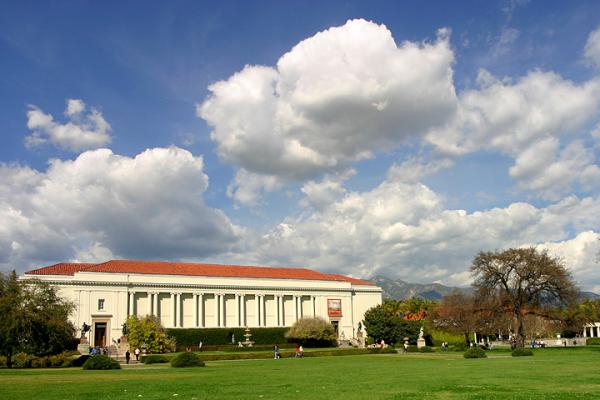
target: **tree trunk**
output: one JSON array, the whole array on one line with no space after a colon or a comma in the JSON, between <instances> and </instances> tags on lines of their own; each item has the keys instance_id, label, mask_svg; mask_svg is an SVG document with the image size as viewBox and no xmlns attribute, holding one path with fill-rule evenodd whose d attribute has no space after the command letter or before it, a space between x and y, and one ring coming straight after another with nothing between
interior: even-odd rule
<instances>
[{"instance_id":1,"label":"tree trunk","mask_svg":"<svg viewBox=\"0 0 600 400\"><path fill-rule=\"evenodd\" d=\"M8 352L6 356L6 364L7 368L12 368L12 353Z\"/></svg>"},{"instance_id":2,"label":"tree trunk","mask_svg":"<svg viewBox=\"0 0 600 400\"><path fill-rule=\"evenodd\" d=\"M517 347L524 347L525 340L524 325L524 321L523 316L518 308L515 312L515 316L517 320L518 327L517 338L517 344L516 342Z\"/></svg>"},{"instance_id":3,"label":"tree trunk","mask_svg":"<svg viewBox=\"0 0 600 400\"><path fill-rule=\"evenodd\" d=\"M470 345L470 343L469 332L465 332L464 334L465 338L465 342L468 348Z\"/></svg>"}]
</instances>

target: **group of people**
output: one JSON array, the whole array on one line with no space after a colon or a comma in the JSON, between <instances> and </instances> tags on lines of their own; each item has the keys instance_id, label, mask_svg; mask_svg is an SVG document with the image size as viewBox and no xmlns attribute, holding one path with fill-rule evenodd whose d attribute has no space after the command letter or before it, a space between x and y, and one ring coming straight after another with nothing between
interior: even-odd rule
<instances>
[{"instance_id":1,"label":"group of people","mask_svg":"<svg viewBox=\"0 0 600 400\"><path fill-rule=\"evenodd\" d=\"M302 358L303 356L303 346L298 344L294 347L294 358ZM281 356L280 348L277 343L273 348L274 355L274 359L278 359L282 357Z\"/></svg>"},{"instance_id":2,"label":"group of people","mask_svg":"<svg viewBox=\"0 0 600 400\"><path fill-rule=\"evenodd\" d=\"M140 361L139 360L139 356L141 352L139 348L137 348L134 350L134 354L136 362ZM131 358L131 354L129 350L130 349L128 349L125 354L126 364L129 364Z\"/></svg>"}]
</instances>

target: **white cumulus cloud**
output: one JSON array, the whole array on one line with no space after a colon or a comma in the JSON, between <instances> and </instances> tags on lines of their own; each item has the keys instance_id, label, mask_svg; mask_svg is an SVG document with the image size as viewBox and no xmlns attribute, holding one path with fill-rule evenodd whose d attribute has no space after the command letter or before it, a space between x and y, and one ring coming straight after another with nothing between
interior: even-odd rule
<instances>
[{"instance_id":1,"label":"white cumulus cloud","mask_svg":"<svg viewBox=\"0 0 600 400\"><path fill-rule=\"evenodd\" d=\"M75 260L96 261L115 256L136 259L172 259L201 258L229 250L238 240L244 231L233 224L222 211L207 207L202 198L208 184L208 178L203 171L203 160L178 147L149 149L133 157L119 156L106 149L84 152L73 160L52 160L46 172L16 165L0 165L0 172L0 254L0 267L22 270L37 262Z\"/></svg>"},{"instance_id":2,"label":"white cumulus cloud","mask_svg":"<svg viewBox=\"0 0 600 400\"><path fill-rule=\"evenodd\" d=\"M349 163L372 156L374 152L395 147L409 138L415 138L446 120L454 111L456 100L452 76L453 53L449 45L448 30L439 30L437 41L424 43L404 42L398 45L387 27L363 20L352 20L341 26L328 29L300 42L278 60L276 67L248 66L225 80L214 83L209 87L210 95L198 108L197 112L213 129L211 135L222 158L251 173L276 176L284 180L302 180L314 178L320 174L346 168Z\"/></svg>"},{"instance_id":3,"label":"white cumulus cloud","mask_svg":"<svg viewBox=\"0 0 600 400\"><path fill-rule=\"evenodd\" d=\"M589 63L595 67L600 68L600 27L589 34L584 50L584 56Z\"/></svg>"},{"instance_id":4,"label":"white cumulus cloud","mask_svg":"<svg viewBox=\"0 0 600 400\"><path fill-rule=\"evenodd\" d=\"M102 147L111 142L111 126L104 118L101 112L93 108L85 115L86 107L84 101L77 99L69 99L64 113L68 120L64 125L55 121L53 116L44 112L36 106L31 106L27 114L27 127L33 132L25 138L26 147L35 147L48 142L63 149L75 152Z\"/></svg>"},{"instance_id":5,"label":"white cumulus cloud","mask_svg":"<svg viewBox=\"0 0 600 400\"><path fill-rule=\"evenodd\" d=\"M387 179L374 189L366 192L340 191L334 186L333 191L337 197L323 202L310 213L288 218L262 235L247 239L245 251L231 256L234 261L244 260L275 265L317 266L322 271L339 272L360 277L367 277L379 274L415 282L429 282L436 281L456 285L470 284L467 272L473 258L479 251L500 249L531 244L569 242L571 229L578 232L596 229L600 223L600 198L580 198L572 196L545 207L539 208L524 202L516 202L505 207L473 212L445 208L442 196L419 182L406 182L390 171ZM577 279L589 286L600 283L600 272L586 275L576 259L571 266ZM586 257L593 255L595 246L586 250Z\"/></svg>"}]
</instances>

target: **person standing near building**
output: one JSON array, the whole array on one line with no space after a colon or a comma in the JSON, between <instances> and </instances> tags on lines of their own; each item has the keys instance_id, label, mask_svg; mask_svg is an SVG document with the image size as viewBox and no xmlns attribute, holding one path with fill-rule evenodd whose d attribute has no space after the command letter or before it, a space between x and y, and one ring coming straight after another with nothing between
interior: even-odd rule
<instances>
[{"instance_id":1,"label":"person standing near building","mask_svg":"<svg viewBox=\"0 0 600 400\"><path fill-rule=\"evenodd\" d=\"M275 344L273 351L274 351L274 359L279 359L280 357L280 350L278 344Z\"/></svg>"},{"instance_id":2,"label":"person standing near building","mask_svg":"<svg viewBox=\"0 0 600 400\"><path fill-rule=\"evenodd\" d=\"M200 353L202 350L203 343L201 339L199 342L199 344L198 346Z\"/></svg>"},{"instance_id":3,"label":"person standing near building","mask_svg":"<svg viewBox=\"0 0 600 400\"><path fill-rule=\"evenodd\" d=\"M136 357L136 362L139 361L140 349L138 348L137 347L134 351L135 359Z\"/></svg>"},{"instance_id":4,"label":"person standing near building","mask_svg":"<svg viewBox=\"0 0 600 400\"><path fill-rule=\"evenodd\" d=\"M126 364L129 364L130 360L130 358L131 354L129 350L127 350L125 354Z\"/></svg>"}]
</instances>

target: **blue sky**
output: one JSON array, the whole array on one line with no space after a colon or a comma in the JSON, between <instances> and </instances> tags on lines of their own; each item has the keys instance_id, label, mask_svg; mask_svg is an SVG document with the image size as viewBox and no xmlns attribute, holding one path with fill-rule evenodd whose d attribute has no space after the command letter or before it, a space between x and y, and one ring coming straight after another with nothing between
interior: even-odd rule
<instances>
[{"instance_id":1,"label":"blue sky","mask_svg":"<svg viewBox=\"0 0 600 400\"><path fill-rule=\"evenodd\" d=\"M412 281L469 284L468 265L477 251L527 245L539 246L562 258L584 288L600 291L598 264L600 211L598 151L600 138L600 4L593 2L512 1L488 2L168 2L123 3L111 2L6 2L0 15L0 163L0 268L22 270L59 261L102 261L108 258L171 259L305 267L363 277L383 274Z\"/></svg>"}]
</instances>

